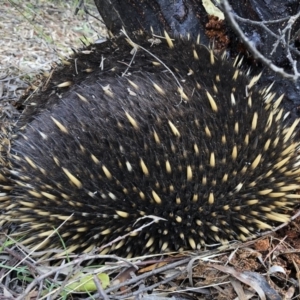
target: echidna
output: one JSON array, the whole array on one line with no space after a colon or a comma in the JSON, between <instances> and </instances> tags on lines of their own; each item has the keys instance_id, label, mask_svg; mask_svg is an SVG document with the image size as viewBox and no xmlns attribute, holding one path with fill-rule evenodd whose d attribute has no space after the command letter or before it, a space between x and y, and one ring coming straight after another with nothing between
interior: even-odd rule
<instances>
[{"instance_id":1,"label":"echidna","mask_svg":"<svg viewBox=\"0 0 300 300\"><path fill-rule=\"evenodd\" d=\"M23 114L20 124L26 124L12 141L10 174L15 183L10 199L2 194L1 208L7 210L1 218L17 224L24 243L29 246L36 245L58 229L42 246L65 248L73 252L85 252L104 245L148 223L156 216L158 221L111 244L103 250L124 256L162 252L166 250L198 249L208 244L244 239L272 226L278 222L287 222L300 197L293 192L300 187L300 176L298 152L299 144L294 132L299 120L290 121L281 105L282 96L277 98L270 88L255 88L258 77L250 78L239 68L239 61L232 62L197 43L181 40L151 44L143 35L135 43L123 37L90 47L70 60L71 65L54 72L52 82L47 91L39 95ZM68 83L66 88L59 85L58 78Z\"/></svg>"}]
</instances>

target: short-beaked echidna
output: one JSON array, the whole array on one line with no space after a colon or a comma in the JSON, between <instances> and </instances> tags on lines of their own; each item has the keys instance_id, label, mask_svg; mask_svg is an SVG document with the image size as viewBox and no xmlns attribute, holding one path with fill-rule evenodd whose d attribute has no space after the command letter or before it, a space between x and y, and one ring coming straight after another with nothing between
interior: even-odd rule
<instances>
[{"instance_id":1,"label":"short-beaked echidna","mask_svg":"<svg viewBox=\"0 0 300 300\"><path fill-rule=\"evenodd\" d=\"M59 227L59 231L50 237L43 247L65 247L74 252L88 251L108 243L151 221L147 216L157 216L161 220L111 245L104 250L124 256L173 250L198 249L207 244L237 239L242 240L279 222L287 222L300 197L293 192L299 188L298 150L299 144L294 132L299 120L289 122L281 105L282 96L278 97L267 88L255 88L256 78L249 78L238 67L238 60L234 63L216 55L201 44L181 40L150 44L143 35L135 44L123 37L90 47L79 53L61 70L55 71L48 91L39 95L24 113L20 122L24 125L12 141L10 174L15 183L10 199L2 194L0 207L6 210L2 218L19 225L19 231L26 245L36 245ZM61 87L56 78L62 78L73 70L72 78L65 78L68 87Z\"/></svg>"}]
</instances>

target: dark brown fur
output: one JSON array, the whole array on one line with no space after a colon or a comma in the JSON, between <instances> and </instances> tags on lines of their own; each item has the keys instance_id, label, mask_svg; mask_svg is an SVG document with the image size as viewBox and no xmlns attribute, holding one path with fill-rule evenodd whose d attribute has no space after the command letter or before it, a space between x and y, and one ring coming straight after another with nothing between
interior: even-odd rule
<instances>
[{"instance_id":1,"label":"dark brown fur","mask_svg":"<svg viewBox=\"0 0 300 300\"><path fill-rule=\"evenodd\" d=\"M285 141L288 127L281 117L275 121L279 111L263 102L272 96L262 90L247 86L251 80L228 61L212 55L206 48L187 41L176 41L174 49L169 48L166 43L150 46L143 35L137 42L153 54L139 48L135 56L131 53L132 47L123 38L88 47L93 51L89 54L78 53L71 61L71 65L55 72L48 90L34 99L34 105L27 107L19 126L24 126L12 143L12 177L17 183L12 193L10 208L3 217L20 225L19 233L26 232L25 243L31 247L48 236L49 232L66 221L58 231L67 248L76 252L87 251L105 244L151 221L147 216L156 216L163 219L141 231L108 247L105 251L111 251L124 256L171 250L198 249L208 243L222 242L254 235L261 229L271 228L274 221L285 222L291 210L296 204L295 195L289 196L299 185L299 172L295 166L298 161L296 150L298 144L293 134ZM43 247L63 247L59 236L55 233ZM72 87L58 88L54 86L67 81L72 81ZM179 83L183 88L184 94L179 95ZM274 114L271 126L269 122L270 113ZM166 64L153 65L159 61L155 57ZM217 109L210 100L210 96L214 99ZM2 201L2 208L8 205L6 201ZM277 164L286 159L282 167ZM102 58L104 68L99 68Z\"/></svg>"}]
</instances>

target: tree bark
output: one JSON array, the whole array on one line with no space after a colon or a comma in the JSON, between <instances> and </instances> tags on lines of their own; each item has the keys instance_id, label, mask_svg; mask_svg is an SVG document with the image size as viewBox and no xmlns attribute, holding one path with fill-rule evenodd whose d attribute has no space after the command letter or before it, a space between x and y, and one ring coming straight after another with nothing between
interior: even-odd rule
<instances>
[{"instance_id":1,"label":"tree bark","mask_svg":"<svg viewBox=\"0 0 300 300\"><path fill-rule=\"evenodd\" d=\"M95 0L95 3L109 31L111 31L114 35L119 33L122 28L125 28L128 34L132 33L139 30L150 31L151 27L156 34L162 34L165 30L175 36L190 33L192 37L196 37L199 34L204 37L205 25L208 20L207 14L200 0Z\"/></svg>"}]
</instances>

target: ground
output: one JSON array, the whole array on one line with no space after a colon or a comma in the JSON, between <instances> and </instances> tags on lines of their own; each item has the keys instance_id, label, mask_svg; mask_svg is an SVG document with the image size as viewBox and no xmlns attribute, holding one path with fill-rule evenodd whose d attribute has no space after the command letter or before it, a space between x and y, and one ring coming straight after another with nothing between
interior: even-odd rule
<instances>
[{"instance_id":1,"label":"ground","mask_svg":"<svg viewBox=\"0 0 300 300\"><path fill-rule=\"evenodd\" d=\"M101 22L99 14L92 0L84 2L84 6L79 7L76 15L74 15L80 1L62 1L28 0L24 1L14 0L15 1L2 0L0 10L0 118L2 119L16 113L14 104L24 93L28 87L35 88L44 73L49 72L54 65L62 58L66 57L72 53L72 49L76 49L84 46L83 43L93 42L106 36L105 25ZM91 15L84 12L85 7Z\"/></svg>"},{"instance_id":2,"label":"ground","mask_svg":"<svg viewBox=\"0 0 300 300\"><path fill-rule=\"evenodd\" d=\"M96 298L111 299L126 299L140 295L146 296L150 293L158 299L169 296L173 299L294 299L300 298L300 223L299 218L289 225L279 231L242 244L238 243L216 250L172 255L145 257L128 260L112 257L109 263L92 267L80 267L98 256L93 255L73 256L57 260L58 266L53 264L53 258L56 253L52 248L46 253L28 253L27 249L18 242L8 238L5 231L1 236L0 255L1 259L0 278L0 299L71 299L70 290L75 289L72 299L92 299ZM73 15L80 1L49 1L41 0L15 1L1 0L0 12L0 121L6 126L8 122L15 122L21 112L17 104L21 96L30 95L40 83L42 78L62 58L71 54L72 50L83 46L83 42L88 43L101 39L107 34L92 1L85 1L86 8L95 18L84 12L83 7L79 8L77 15ZM101 275L85 277L85 279L94 279L95 283L85 288L89 290L89 294L80 295L80 290L77 285L68 288L66 284L87 273Z\"/></svg>"}]
</instances>

